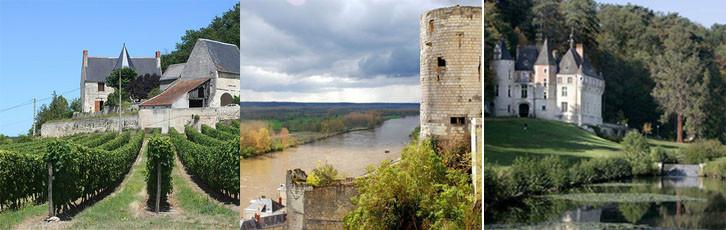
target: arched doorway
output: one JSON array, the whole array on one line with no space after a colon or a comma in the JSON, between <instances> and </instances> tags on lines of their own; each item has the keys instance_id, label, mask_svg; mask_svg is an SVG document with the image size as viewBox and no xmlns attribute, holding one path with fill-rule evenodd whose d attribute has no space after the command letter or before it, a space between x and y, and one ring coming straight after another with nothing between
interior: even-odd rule
<instances>
[{"instance_id":1,"label":"arched doorway","mask_svg":"<svg viewBox=\"0 0 726 230\"><path fill-rule=\"evenodd\" d=\"M527 103L523 103L519 105L519 116L522 117L528 117L529 111L529 105Z\"/></svg>"},{"instance_id":2,"label":"arched doorway","mask_svg":"<svg viewBox=\"0 0 726 230\"><path fill-rule=\"evenodd\" d=\"M221 106L225 106L229 104L233 104L233 97L228 93L223 93L221 97Z\"/></svg>"}]
</instances>

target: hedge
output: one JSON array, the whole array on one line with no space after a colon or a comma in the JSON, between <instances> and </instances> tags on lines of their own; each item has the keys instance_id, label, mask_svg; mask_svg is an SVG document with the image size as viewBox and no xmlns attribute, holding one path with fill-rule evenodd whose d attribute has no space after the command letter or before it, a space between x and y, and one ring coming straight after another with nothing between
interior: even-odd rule
<instances>
[{"instance_id":1,"label":"hedge","mask_svg":"<svg viewBox=\"0 0 726 230\"><path fill-rule=\"evenodd\" d=\"M239 159L239 140L225 142L216 140L222 144L211 146L206 146L187 140L184 134L180 134L173 128L169 130L169 135L176 148L178 156L188 173L202 180L202 182L212 189L233 198L238 199L239 195ZM187 136L196 136L193 134L187 133Z\"/></svg>"},{"instance_id":2,"label":"hedge","mask_svg":"<svg viewBox=\"0 0 726 230\"><path fill-rule=\"evenodd\" d=\"M172 192L172 180L171 173L174 166L174 158L175 148L168 136L153 135L148 141L146 155L147 155L146 168L146 173L147 193L149 197L149 204L151 208L155 208L153 206L156 200L157 186L157 162L160 162L161 180L161 186L160 203L163 203L167 201L167 195Z\"/></svg>"}]
</instances>

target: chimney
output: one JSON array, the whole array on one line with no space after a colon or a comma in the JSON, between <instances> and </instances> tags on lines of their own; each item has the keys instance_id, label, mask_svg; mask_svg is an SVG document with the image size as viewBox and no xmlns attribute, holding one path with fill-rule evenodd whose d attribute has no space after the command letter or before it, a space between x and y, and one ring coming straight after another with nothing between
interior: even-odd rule
<instances>
[{"instance_id":1,"label":"chimney","mask_svg":"<svg viewBox=\"0 0 726 230\"><path fill-rule=\"evenodd\" d=\"M87 61L88 59L88 52L87 50L83 50L83 56L82 65L83 67L87 67L88 63Z\"/></svg>"},{"instance_id":2,"label":"chimney","mask_svg":"<svg viewBox=\"0 0 726 230\"><path fill-rule=\"evenodd\" d=\"M577 43L576 46L576 52L577 52L579 56L584 58L584 48L582 43Z\"/></svg>"},{"instance_id":3,"label":"chimney","mask_svg":"<svg viewBox=\"0 0 726 230\"><path fill-rule=\"evenodd\" d=\"M160 51L156 51L155 53L156 63L156 67L159 68L161 67L160 56Z\"/></svg>"}]
</instances>

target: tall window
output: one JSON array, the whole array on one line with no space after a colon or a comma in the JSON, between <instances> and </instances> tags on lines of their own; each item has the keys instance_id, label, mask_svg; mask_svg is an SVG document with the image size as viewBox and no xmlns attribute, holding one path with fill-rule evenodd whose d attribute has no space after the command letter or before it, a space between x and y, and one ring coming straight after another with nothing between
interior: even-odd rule
<instances>
[{"instance_id":1,"label":"tall window","mask_svg":"<svg viewBox=\"0 0 726 230\"><path fill-rule=\"evenodd\" d=\"M508 105L507 108L507 112L510 113L511 113L511 105Z\"/></svg>"},{"instance_id":2,"label":"tall window","mask_svg":"<svg viewBox=\"0 0 726 230\"><path fill-rule=\"evenodd\" d=\"M105 91L105 83L99 82L98 85L98 91L101 92Z\"/></svg>"},{"instance_id":3,"label":"tall window","mask_svg":"<svg viewBox=\"0 0 726 230\"><path fill-rule=\"evenodd\" d=\"M526 84L522 84L521 87L521 97L523 98L527 98L528 94L528 86Z\"/></svg>"},{"instance_id":4,"label":"tall window","mask_svg":"<svg viewBox=\"0 0 726 230\"><path fill-rule=\"evenodd\" d=\"M547 82L548 80L547 79L549 78L545 77L543 83L544 81L544 85L545 89L547 86Z\"/></svg>"},{"instance_id":5,"label":"tall window","mask_svg":"<svg viewBox=\"0 0 726 230\"><path fill-rule=\"evenodd\" d=\"M568 77L567 79L567 83L570 84L572 83L572 77Z\"/></svg>"},{"instance_id":6,"label":"tall window","mask_svg":"<svg viewBox=\"0 0 726 230\"><path fill-rule=\"evenodd\" d=\"M566 102L562 102L561 105L561 112L563 112L563 113L568 111L568 103Z\"/></svg>"},{"instance_id":7,"label":"tall window","mask_svg":"<svg viewBox=\"0 0 726 230\"><path fill-rule=\"evenodd\" d=\"M561 89L562 93L563 98L565 96L567 96L567 87L562 87L562 91Z\"/></svg>"},{"instance_id":8,"label":"tall window","mask_svg":"<svg viewBox=\"0 0 726 230\"><path fill-rule=\"evenodd\" d=\"M546 99L547 99L547 91L544 91L543 94L543 98Z\"/></svg>"},{"instance_id":9,"label":"tall window","mask_svg":"<svg viewBox=\"0 0 726 230\"><path fill-rule=\"evenodd\" d=\"M511 85L508 85L508 97L512 98L511 97Z\"/></svg>"},{"instance_id":10,"label":"tall window","mask_svg":"<svg viewBox=\"0 0 726 230\"><path fill-rule=\"evenodd\" d=\"M499 96L499 85L495 85L495 96Z\"/></svg>"},{"instance_id":11,"label":"tall window","mask_svg":"<svg viewBox=\"0 0 726 230\"><path fill-rule=\"evenodd\" d=\"M546 106L543 105L541 108L542 111L546 111Z\"/></svg>"},{"instance_id":12,"label":"tall window","mask_svg":"<svg viewBox=\"0 0 726 230\"><path fill-rule=\"evenodd\" d=\"M557 83L560 84L562 83L562 78L561 77L557 77Z\"/></svg>"}]
</instances>

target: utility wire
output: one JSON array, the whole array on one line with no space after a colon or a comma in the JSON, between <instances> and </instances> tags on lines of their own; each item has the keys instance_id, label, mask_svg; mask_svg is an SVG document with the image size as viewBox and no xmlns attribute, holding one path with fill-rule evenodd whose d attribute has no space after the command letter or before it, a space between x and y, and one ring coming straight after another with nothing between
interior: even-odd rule
<instances>
[{"instance_id":1,"label":"utility wire","mask_svg":"<svg viewBox=\"0 0 726 230\"><path fill-rule=\"evenodd\" d=\"M26 102L13 106L5 108L0 110L0 113L6 112L11 110L19 108L27 105L31 105L33 104L33 100L31 99ZM61 96L80 90L80 88L74 88L76 89L69 90L55 95L57 96ZM42 99L37 99L36 102L41 102L49 100L53 98L51 95L50 97L40 98Z\"/></svg>"}]
</instances>

